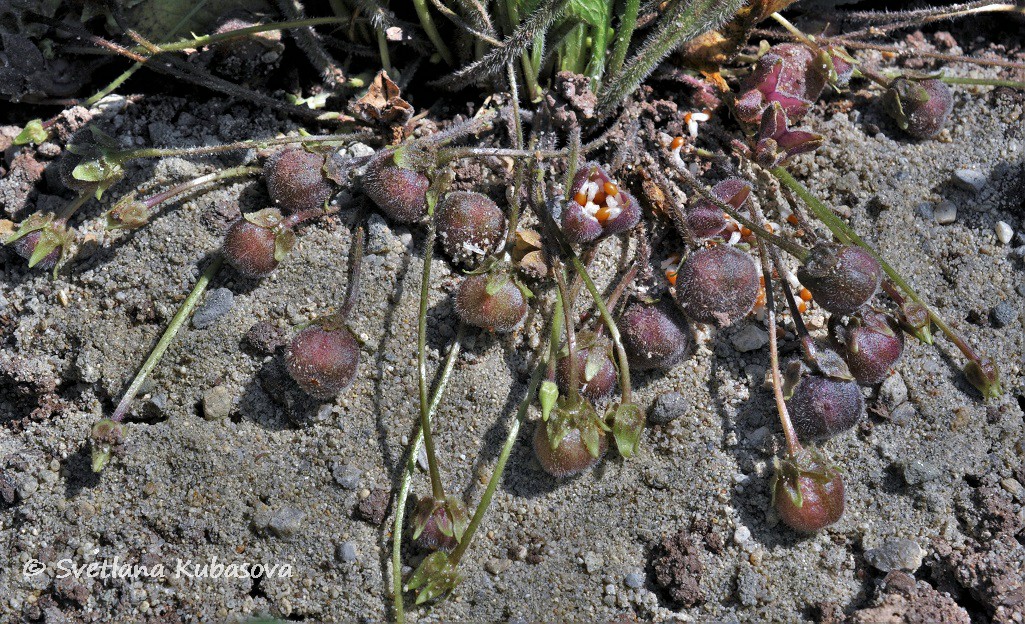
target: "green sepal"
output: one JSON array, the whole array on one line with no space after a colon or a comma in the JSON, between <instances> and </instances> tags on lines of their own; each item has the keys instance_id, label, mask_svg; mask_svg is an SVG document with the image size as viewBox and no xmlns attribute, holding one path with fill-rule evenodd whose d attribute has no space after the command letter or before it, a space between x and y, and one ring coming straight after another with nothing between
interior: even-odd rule
<instances>
[{"instance_id":1,"label":"green sepal","mask_svg":"<svg viewBox=\"0 0 1025 624\"><path fill-rule=\"evenodd\" d=\"M243 217L246 221L260 227L270 229L275 227L283 221L282 213L276 208L266 208L255 212L244 214Z\"/></svg>"},{"instance_id":2,"label":"green sepal","mask_svg":"<svg viewBox=\"0 0 1025 624\"><path fill-rule=\"evenodd\" d=\"M488 296L493 296L500 292L511 279L511 275L505 271L494 271L488 277L485 286L485 291Z\"/></svg>"},{"instance_id":3,"label":"green sepal","mask_svg":"<svg viewBox=\"0 0 1025 624\"><path fill-rule=\"evenodd\" d=\"M592 347L588 350L588 354L585 362L584 375L584 382L589 382L599 373L603 366L603 362L602 358L605 354L602 350L596 347Z\"/></svg>"},{"instance_id":4,"label":"green sepal","mask_svg":"<svg viewBox=\"0 0 1025 624\"><path fill-rule=\"evenodd\" d=\"M539 390L539 398L542 410L542 420L547 421L555 405L559 394L557 384L549 380L544 380Z\"/></svg>"},{"instance_id":5,"label":"green sepal","mask_svg":"<svg viewBox=\"0 0 1025 624\"><path fill-rule=\"evenodd\" d=\"M457 566L449 558L448 552L438 551L426 557L421 563L406 584L406 589L417 593L416 601L417 605L439 598L453 590L462 579L457 570Z\"/></svg>"},{"instance_id":6,"label":"green sepal","mask_svg":"<svg viewBox=\"0 0 1025 624\"><path fill-rule=\"evenodd\" d=\"M290 229L283 229L275 235L275 240L274 257L275 261L279 262L283 261L295 245L297 239L295 233Z\"/></svg>"},{"instance_id":7,"label":"green sepal","mask_svg":"<svg viewBox=\"0 0 1025 624\"><path fill-rule=\"evenodd\" d=\"M115 204L105 215L105 229L109 231L121 229L137 229L147 224L151 216L149 210L143 202L136 199L136 191L132 191L119 200Z\"/></svg>"},{"instance_id":8,"label":"green sepal","mask_svg":"<svg viewBox=\"0 0 1025 624\"><path fill-rule=\"evenodd\" d=\"M637 452L645 424L645 418L640 407L633 403L623 403L616 408L613 418L612 433L619 452L625 459L631 457Z\"/></svg>"},{"instance_id":9,"label":"green sepal","mask_svg":"<svg viewBox=\"0 0 1025 624\"><path fill-rule=\"evenodd\" d=\"M974 360L968 362L964 368L964 372L970 383L981 392L985 400L999 397L1002 393L999 370L995 361L987 357L982 357L978 361Z\"/></svg>"},{"instance_id":10,"label":"green sepal","mask_svg":"<svg viewBox=\"0 0 1025 624\"><path fill-rule=\"evenodd\" d=\"M38 145L49 139L49 133L44 127L41 119L33 119L27 123L24 129L14 138L13 143L17 145L34 144Z\"/></svg>"}]
</instances>

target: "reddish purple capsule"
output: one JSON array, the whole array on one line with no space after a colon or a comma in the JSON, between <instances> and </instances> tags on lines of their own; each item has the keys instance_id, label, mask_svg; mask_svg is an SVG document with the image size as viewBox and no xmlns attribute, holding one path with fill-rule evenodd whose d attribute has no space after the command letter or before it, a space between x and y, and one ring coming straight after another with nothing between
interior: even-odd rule
<instances>
[{"instance_id":1,"label":"reddish purple capsule","mask_svg":"<svg viewBox=\"0 0 1025 624\"><path fill-rule=\"evenodd\" d=\"M592 455L582 440L580 428L571 427L556 447L552 448L547 426L545 422L538 422L533 438L533 445L536 457L541 465L548 474L558 478L570 477L581 473L591 468L597 464L607 451L608 447L608 436L602 432L599 437L598 455Z\"/></svg>"},{"instance_id":2,"label":"reddish purple capsule","mask_svg":"<svg viewBox=\"0 0 1025 624\"><path fill-rule=\"evenodd\" d=\"M874 296L880 285L883 271L879 263L866 249L855 246L842 246L822 244L814 247L803 265L797 270L797 276L801 283L810 290L816 302L823 308L831 313L843 315L850 314L861 308Z\"/></svg>"},{"instance_id":3,"label":"reddish purple capsule","mask_svg":"<svg viewBox=\"0 0 1025 624\"><path fill-rule=\"evenodd\" d=\"M721 233L727 227L727 220L721 209L711 202L700 198L696 203L687 213L687 223L691 233L695 238L702 239L711 238ZM736 209L740 209L748 197L752 189L751 185L746 181L736 178L731 178L718 183L710 190L714 197Z\"/></svg>"},{"instance_id":4,"label":"reddish purple capsule","mask_svg":"<svg viewBox=\"0 0 1025 624\"><path fill-rule=\"evenodd\" d=\"M585 166L577 173L570 191L570 197L563 208L561 222L563 231L570 242L576 244L589 243L605 237L625 232L636 225L640 218L640 208L635 199L615 182L601 166L592 163Z\"/></svg>"},{"instance_id":5,"label":"reddish purple capsule","mask_svg":"<svg viewBox=\"0 0 1025 624\"><path fill-rule=\"evenodd\" d=\"M687 258L677 275L676 298L681 308L692 320L725 328L742 319L753 309L760 287L758 272L754 262L750 255L729 245L717 245L696 251Z\"/></svg>"},{"instance_id":6,"label":"reddish purple capsule","mask_svg":"<svg viewBox=\"0 0 1025 624\"><path fill-rule=\"evenodd\" d=\"M277 153L268 160L264 168L264 173L269 194L274 204L288 213L294 213L315 210L323 207L333 191L333 186L323 173L325 159L323 155L311 153L301 148L288 148Z\"/></svg>"},{"instance_id":7,"label":"reddish purple capsule","mask_svg":"<svg viewBox=\"0 0 1025 624\"><path fill-rule=\"evenodd\" d=\"M494 274L481 274L467 277L460 285L455 304L456 311L460 318L468 324L497 333L506 333L512 331L521 324L527 313L526 297L511 277Z\"/></svg>"},{"instance_id":8,"label":"reddish purple capsule","mask_svg":"<svg viewBox=\"0 0 1025 624\"><path fill-rule=\"evenodd\" d=\"M305 392L318 399L330 399L349 386L355 378L360 358L360 349L359 344L351 333L339 324L314 324L302 330L295 336L286 350L285 361L288 373Z\"/></svg>"},{"instance_id":9,"label":"reddish purple capsule","mask_svg":"<svg viewBox=\"0 0 1025 624\"><path fill-rule=\"evenodd\" d=\"M685 317L670 303L638 303L629 306L620 319L618 324L630 366L638 370L668 370L684 359L689 351L691 342L690 329Z\"/></svg>"},{"instance_id":10,"label":"reddish purple capsule","mask_svg":"<svg viewBox=\"0 0 1025 624\"><path fill-rule=\"evenodd\" d=\"M814 532L833 524L842 517L845 507L845 490L843 480L837 469L803 449L796 458L787 458L782 461L776 460L776 468L771 484L773 503L783 522L796 531L807 533Z\"/></svg>"},{"instance_id":11,"label":"reddish purple capsule","mask_svg":"<svg viewBox=\"0 0 1025 624\"><path fill-rule=\"evenodd\" d=\"M364 191L386 216L398 223L415 223L427 215L427 203L426 194L431 182L425 175L417 171L400 167L395 164L393 152L383 151L374 157L367 166L362 181Z\"/></svg>"},{"instance_id":12,"label":"reddish purple capsule","mask_svg":"<svg viewBox=\"0 0 1025 624\"><path fill-rule=\"evenodd\" d=\"M860 387L856 382L838 379L813 374L806 376L799 382L787 404L798 437L803 440L824 441L852 428L861 420L864 407L864 403Z\"/></svg>"}]
</instances>

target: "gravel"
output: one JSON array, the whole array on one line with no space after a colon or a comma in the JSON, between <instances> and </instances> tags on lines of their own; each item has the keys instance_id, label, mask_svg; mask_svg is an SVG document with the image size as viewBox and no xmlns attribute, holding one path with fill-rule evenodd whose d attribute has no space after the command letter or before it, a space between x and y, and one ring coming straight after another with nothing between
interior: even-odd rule
<instances>
[{"instance_id":1,"label":"gravel","mask_svg":"<svg viewBox=\"0 0 1025 624\"><path fill-rule=\"evenodd\" d=\"M957 218L957 208L955 204L948 200L944 200L934 206L934 217L937 223L942 224L950 224L955 222Z\"/></svg>"},{"instance_id":2,"label":"gravel","mask_svg":"<svg viewBox=\"0 0 1025 624\"><path fill-rule=\"evenodd\" d=\"M648 414L648 419L652 424L661 425L665 425L679 418L685 414L690 410L690 403L687 398L678 392L670 392L658 396Z\"/></svg>"},{"instance_id":3,"label":"gravel","mask_svg":"<svg viewBox=\"0 0 1025 624\"><path fill-rule=\"evenodd\" d=\"M1008 301L1003 301L992 308L990 316L991 316L992 323L995 328L1004 328L1012 324L1018 317L1018 310L1013 304Z\"/></svg>"},{"instance_id":4,"label":"gravel","mask_svg":"<svg viewBox=\"0 0 1025 624\"><path fill-rule=\"evenodd\" d=\"M956 169L953 176L953 181L958 187L975 193L979 193L986 187L988 179L986 174L977 170L971 169Z\"/></svg>"},{"instance_id":5,"label":"gravel","mask_svg":"<svg viewBox=\"0 0 1025 624\"><path fill-rule=\"evenodd\" d=\"M912 540L903 538L892 538L884 541L880 547L866 550L864 554L865 558L873 567L883 572L889 572L895 570L902 570L913 573L921 566L925 553L918 543Z\"/></svg>"},{"instance_id":6,"label":"gravel","mask_svg":"<svg viewBox=\"0 0 1025 624\"><path fill-rule=\"evenodd\" d=\"M192 324L195 329L204 329L212 325L219 319L228 313L231 309L234 302L234 294L230 289L222 287L209 291L203 304L195 310L192 319Z\"/></svg>"},{"instance_id":7,"label":"gravel","mask_svg":"<svg viewBox=\"0 0 1025 624\"><path fill-rule=\"evenodd\" d=\"M225 386L217 386L208 390L204 393L202 401L203 405L203 416L208 420L220 420L225 418L229 415L232 405L232 397L230 389Z\"/></svg>"}]
</instances>

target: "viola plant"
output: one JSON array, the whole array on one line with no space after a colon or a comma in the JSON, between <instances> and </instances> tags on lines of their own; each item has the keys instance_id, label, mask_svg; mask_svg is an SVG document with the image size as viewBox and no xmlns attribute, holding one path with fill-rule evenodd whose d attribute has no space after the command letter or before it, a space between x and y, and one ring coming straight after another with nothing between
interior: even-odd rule
<instances>
[{"instance_id":1,"label":"viola plant","mask_svg":"<svg viewBox=\"0 0 1025 624\"><path fill-rule=\"evenodd\" d=\"M276 354L294 387L323 405L339 399L360 377L362 342L348 325L359 300L366 231L365 210L376 209L392 226L410 228L421 261L416 338L418 413L406 419L416 430L397 469L390 533L393 618L402 622L410 591L419 605L458 592L475 536L480 533L515 445L530 445L532 468L555 487L571 478L585 481L602 462L624 463L645 452L646 420L630 372L644 371L645 382L676 373L708 335L749 322L766 328L772 396L783 437L772 458L771 507L786 526L804 534L844 525L845 476L826 450L865 418L864 389L884 382L905 354L905 333L927 344L942 333L966 356L965 377L989 400L1002 392L996 361L974 349L879 253L799 180L790 169L833 140L813 127L817 102L865 79L901 132L923 141L940 135L952 114L954 78L881 69L848 52L857 40L807 36L777 12L785 2L572 2L502 3L494 17L489 4L414 1L408 15L379 2L330 2L330 16L305 17L298 3L281 3L284 21L261 24L232 18L203 34L161 44L132 28L116 41L43 15L40 24L136 64L107 93L142 67L276 111L305 125L288 135L196 147L141 147L114 139L95 122L66 143L54 170L70 199L63 211L26 214L4 241L32 267L59 270L75 261L77 230L90 227L90 206L124 190L102 214L104 244L171 215L164 207L224 182L260 175L260 203L222 229L221 245L110 415L95 422L89 435L93 471L108 470L131 432L125 422L136 396L224 263L254 288L276 271L293 270L303 230L337 223L336 214L359 206L348 256L348 288L339 305L306 322ZM529 379L482 493L454 485L439 438L463 425L435 419L468 332L478 332L496 348L528 350ZM248 156L162 190L122 189L137 162L154 158L202 158L232 152ZM409 102L435 86L492 88L504 80L504 92L490 94L469 119L433 119ZM255 67L275 68L292 39L320 78L311 86L303 74L283 81L304 91L281 101L258 90L267 82L261 75L236 84ZM433 373L428 365L428 301L441 290L450 295L457 326L444 360ZM658 77L694 87L693 110L672 100L652 104L638 87L673 49L680 52ZM13 143L36 146L58 136L58 118L31 121ZM756 24L771 18L783 27L772 46L750 40ZM452 264L441 288L431 276L438 247ZM413 483L422 447L430 490ZM798 355L781 369L781 339ZM716 124L716 140L705 141L700 124ZM519 439L524 424L532 427L529 441ZM664 135L654 119L674 127ZM110 24L124 17L111 8Z\"/></svg>"}]
</instances>

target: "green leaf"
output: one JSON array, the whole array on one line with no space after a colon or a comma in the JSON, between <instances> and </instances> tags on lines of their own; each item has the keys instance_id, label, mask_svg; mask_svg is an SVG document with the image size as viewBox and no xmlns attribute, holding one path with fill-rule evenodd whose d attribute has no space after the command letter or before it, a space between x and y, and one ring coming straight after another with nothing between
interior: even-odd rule
<instances>
[{"instance_id":1,"label":"green leaf","mask_svg":"<svg viewBox=\"0 0 1025 624\"><path fill-rule=\"evenodd\" d=\"M30 144L40 144L46 141L49 137L48 131L43 127L43 123L41 119L33 119L27 123L25 127L14 139L14 144L19 145Z\"/></svg>"},{"instance_id":2,"label":"green leaf","mask_svg":"<svg viewBox=\"0 0 1025 624\"><path fill-rule=\"evenodd\" d=\"M584 372L584 382L590 382L598 373L602 368L604 363L603 361L604 351L596 347L592 347L588 351Z\"/></svg>"},{"instance_id":3,"label":"green leaf","mask_svg":"<svg viewBox=\"0 0 1025 624\"><path fill-rule=\"evenodd\" d=\"M589 423L580 427L580 434L581 440L587 449L588 453L595 458L599 457L601 453L601 438L602 434L601 429L597 426Z\"/></svg>"},{"instance_id":4,"label":"green leaf","mask_svg":"<svg viewBox=\"0 0 1025 624\"><path fill-rule=\"evenodd\" d=\"M461 576L457 573L456 566L449 560L447 552L437 551L425 558L410 579L406 586L406 590L417 591L416 604L421 604L438 598L451 591L461 580Z\"/></svg>"},{"instance_id":5,"label":"green leaf","mask_svg":"<svg viewBox=\"0 0 1025 624\"><path fill-rule=\"evenodd\" d=\"M645 419L640 407L633 403L623 403L616 409L612 429L617 448L623 457L628 458L635 454L639 446L645 423Z\"/></svg>"},{"instance_id":6,"label":"green leaf","mask_svg":"<svg viewBox=\"0 0 1025 624\"><path fill-rule=\"evenodd\" d=\"M590 26L597 28L607 28L609 23L612 5L613 3L607 0L570 0L567 6L566 15L576 17ZM602 49L601 53L606 52Z\"/></svg>"}]
</instances>

